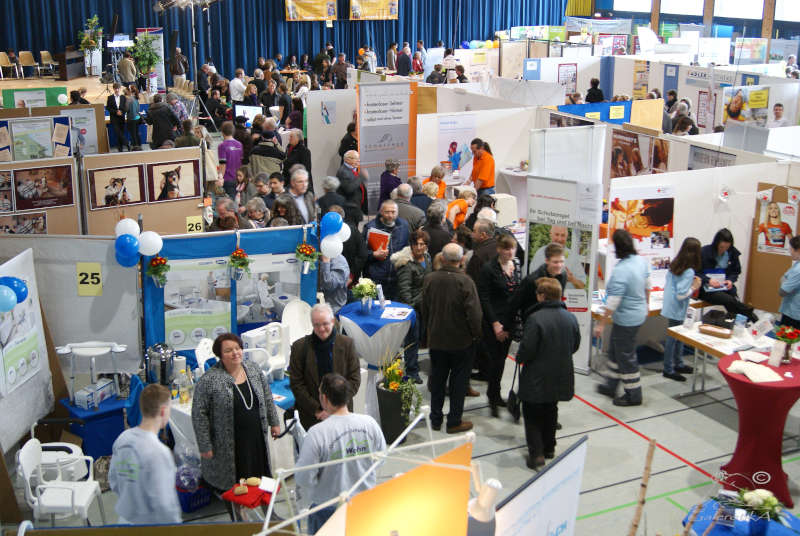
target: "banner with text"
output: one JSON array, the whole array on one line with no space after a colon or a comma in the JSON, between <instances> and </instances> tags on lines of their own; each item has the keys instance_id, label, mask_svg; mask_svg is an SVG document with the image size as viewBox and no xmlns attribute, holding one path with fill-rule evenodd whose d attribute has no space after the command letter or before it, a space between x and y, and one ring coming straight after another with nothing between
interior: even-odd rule
<instances>
[{"instance_id":1,"label":"banner with text","mask_svg":"<svg viewBox=\"0 0 800 536\"><path fill-rule=\"evenodd\" d=\"M285 7L287 21L306 21L337 20L337 6L335 0L286 0Z\"/></svg>"},{"instance_id":2,"label":"banner with text","mask_svg":"<svg viewBox=\"0 0 800 536\"><path fill-rule=\"evenodd\" d=\"M396 20L398 17L398 8L399 0L350 0L350 20Z\"/></svg>"},{"instance_id":3,"label":"banner with text","mask_svg":"<svg viewBox=\"0 0 800 536\"><path fill-rule=\"evenodd\" d=\"M367 172L369 176L367 187L370 214L376 212L380 186L380 176L384 169L387 159L397 159L401 165L397 175L402 178L409 176L409 118L411 87L409 83L358 84L358 134L361 170Z\"/></svg>"}]
</instances>

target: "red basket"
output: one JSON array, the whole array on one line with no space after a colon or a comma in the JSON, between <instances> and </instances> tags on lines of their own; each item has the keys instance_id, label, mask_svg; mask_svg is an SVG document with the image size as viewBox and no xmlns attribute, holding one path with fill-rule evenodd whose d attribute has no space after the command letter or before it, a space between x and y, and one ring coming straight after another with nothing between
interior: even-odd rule
<instances>
[{"instance_id":1,"label":"red basket","mask_svg":"<svg viewBox=\"0 0 800 536\"><path fill-rule=\"evenodd\" d=\"M211 498L211 491L203 487L198 487L198 489L192 492L176 487L182 511L185 513L190 513L200 509L210 504Z\"/></svg>"}]
</instances>

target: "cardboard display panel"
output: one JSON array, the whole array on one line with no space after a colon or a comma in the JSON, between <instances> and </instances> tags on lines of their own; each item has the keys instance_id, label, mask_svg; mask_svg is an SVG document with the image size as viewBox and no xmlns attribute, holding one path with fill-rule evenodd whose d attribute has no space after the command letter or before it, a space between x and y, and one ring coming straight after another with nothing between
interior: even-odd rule
<instances>
[{"instance_id":1,"label":"cardboard display panel","mask_svg":"<svg viewBox=\"0 0 800 536\"><path fill-rule=\"evenodd\" d=\"M0 109L0 120L29 117L55 116L64 115L62 112L69 110L95 109L95 125L98 148L98 153L109 153L109 147L104 108L103 104L90 104L88 105L52 106L37 107L28 109L15 108L13 109Z\"/></svg>"},{"instance_id":2,"label":"cardboard display panel","mask_svg":"<svg viewBox=\"0 0 800 536\"><path fill-rule=\"evenodd\" d=\"M752 304L755 308L777 313L782 299L778 293L781 277L790 267L792 263L791 257L781 251L784 244L787 249L790 236L798 233L798 205L789 202L789 193L786 187L768 183L758 182L757 192L771 191L771 201L765 203L756 196L753 221L750 241L750 254L746 278L747 282L744 302ZM763 219L769 204L778 204L779 217L782 221L780 225L768 224Z\"/></svg>"}]
</instances>

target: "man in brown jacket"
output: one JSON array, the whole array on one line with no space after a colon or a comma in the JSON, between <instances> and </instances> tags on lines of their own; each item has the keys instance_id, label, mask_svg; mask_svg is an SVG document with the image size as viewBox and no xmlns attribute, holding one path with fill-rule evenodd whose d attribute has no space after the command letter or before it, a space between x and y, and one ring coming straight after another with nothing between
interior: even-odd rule
<instances>
[{"instance_id":1,"label":"man in brown jacket","mask_svg":"<svg viewBox=\"0 0 800 536\"><path fill-rule=\"evenodd\" d=\"M295 341L291 348L289 372L291 389L295 397L295 406L299 412L301 423L306 430L329 416L321 406L319 400L319 387L321 379L324 375L331 372L340 374L348 381L350 388L348 407L352 412L352 398L358 391L360 384L360 366L352 338L335 333L333 312L328 304L317 304L312 308L311 315L313 333Z\"/></svg>"},{"instance_id":2,"label":"man in brown jacket","mask_svg":"<svg viewBox=\"0 0 800 536\"><path fill-rule=\"evenodd\" d=\"M457 433L471 430L472 422L462 420L463 405L476 342L481 338L482 311L475 285L471 278L458 268L464 253L459 244L449 243L442 249L443 265L441 269L427 275L424 279L422 301L422 317L426 322L426 332L432 367L430 383L431 393L431 424L437 430L441 427L443 416L442 410L448 376L450 377L450 407L447 419L446 433Z\"/></svg>"}]
</instances>

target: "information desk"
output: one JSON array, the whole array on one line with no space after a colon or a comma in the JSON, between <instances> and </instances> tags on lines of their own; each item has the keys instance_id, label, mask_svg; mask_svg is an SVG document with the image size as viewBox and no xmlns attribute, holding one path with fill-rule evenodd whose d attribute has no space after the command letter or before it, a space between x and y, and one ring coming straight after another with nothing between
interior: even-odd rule
<instances>
[{"instance_id":1,"label":"information desk","mask_svg":"<svg viewBox=\"0 0 800 536\"><path fill-rule=\"evenodd\" d=\"M789 508L793 508L793 502L788 486L787 477L782 468L781 454L784 429L787 415L800 396L800 361L793 359L791 364L774 367L769 366L766 361L761 364L780 374L782 381L759 383L751 382L744 374L732 373L727 370L731 363L739 358L738 353L720 359L718 368L729 385L737 403L739 424L736 448L731 460L721 468L726 489L763 488L772 491L779 501Z\"/></svg>"}]
</instances>

